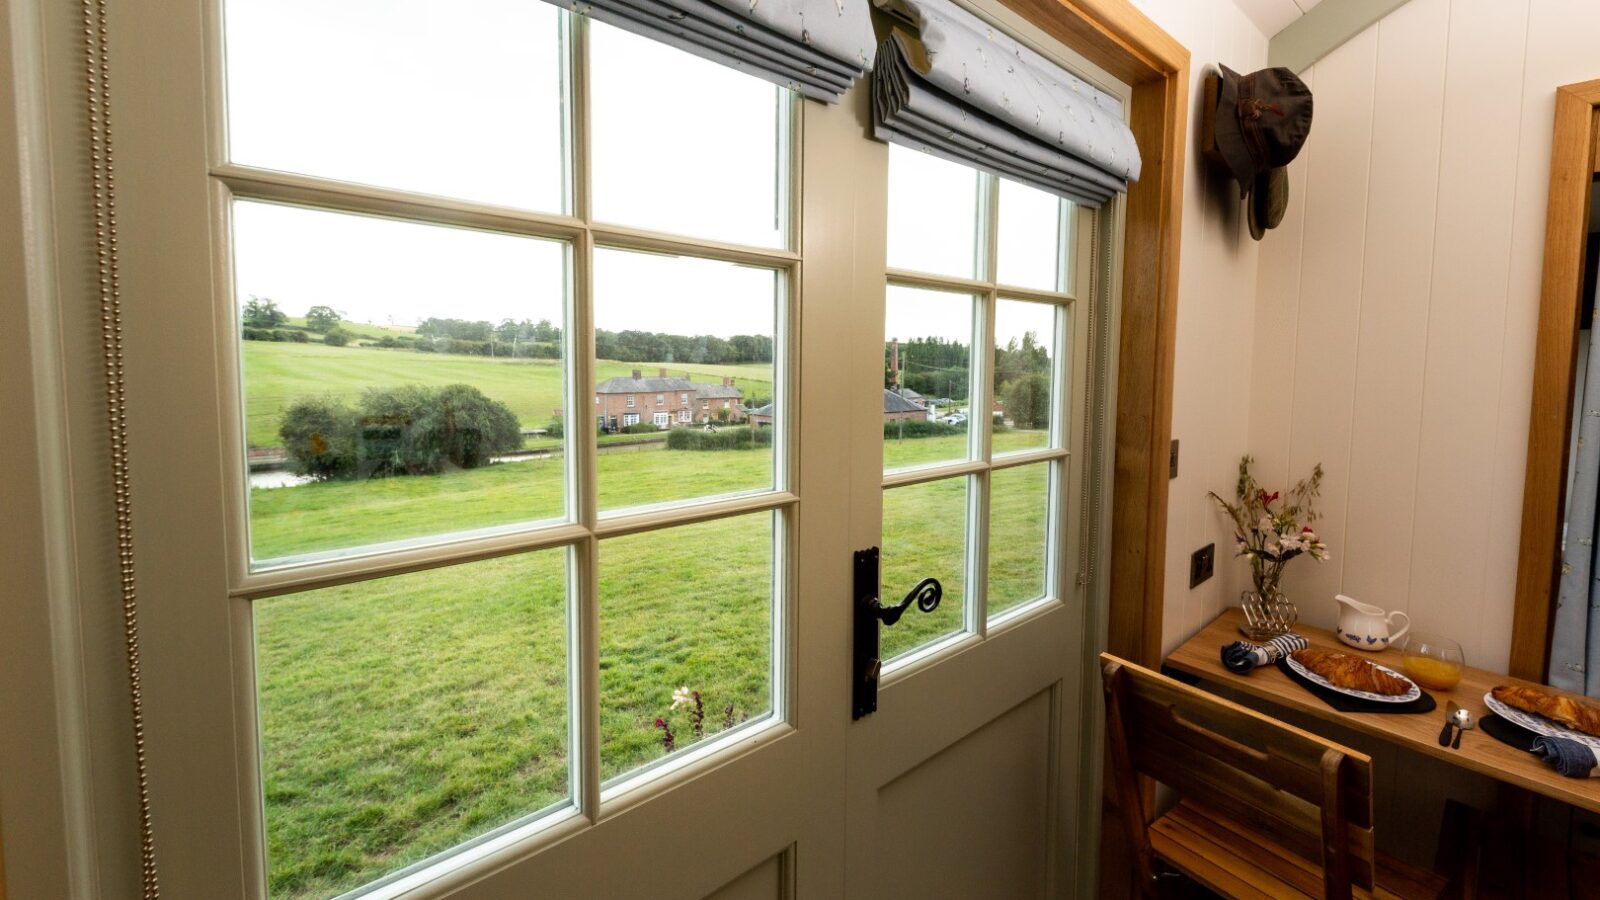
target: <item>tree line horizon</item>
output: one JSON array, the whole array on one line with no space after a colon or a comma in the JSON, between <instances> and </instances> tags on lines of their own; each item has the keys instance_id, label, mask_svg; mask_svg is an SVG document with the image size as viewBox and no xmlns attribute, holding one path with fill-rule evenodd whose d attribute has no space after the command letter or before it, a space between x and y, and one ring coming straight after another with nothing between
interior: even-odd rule
<instances>
[{"instance_id":1,"label":"tree line horizon","mask_svg":"<svg viewBox=\"0 0 1600 900\"><path fill-rule=\"evenodd\" d=\"M361 342L362 346L483 356L560 359L563 329L547 319L504 319L497 325L490 321L428 316L417 323L413 334L396 334ZM773 337L766 335L680 335L629 329L618 331L595 329L595 357L623 362L731 365L774 362ZM290 334L289 318L272 299L252 296L243 307L242 320L246 340L298 341L302 338ZM323 335L323 343L342 347L358 337L342 327L343 314L324 304L307 309L305 329Z\"/></svg>"}]
</instances>

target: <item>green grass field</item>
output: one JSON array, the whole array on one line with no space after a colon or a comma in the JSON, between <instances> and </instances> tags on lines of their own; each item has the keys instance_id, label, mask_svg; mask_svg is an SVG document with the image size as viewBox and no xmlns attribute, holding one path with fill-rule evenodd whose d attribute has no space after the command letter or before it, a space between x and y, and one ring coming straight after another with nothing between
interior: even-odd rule
<instances>
[{"instance_id":1,"label":"green grass field","mask_svg":"<svg viewBox=\"0 0 1600 900\"><path fill-rule=\"evenodd\" d=\"M271 896L320 898L345 891L569 797L566 550L549 550L257 601L254 610ZM622 775L664 754L655 717L669 716L681 747L693 741L687 710L670 711L672 689L685 685L704 694L707 736L724 728L724 706L734 705L733 721L769 710L773 517L763 513L607 540L600 549L601 776ZM501 464L439 475L323 483L251 491L252 546L257 559L324 551L560 516L563 507L561 458ZM551 364L253 341L245 345L246 365L260 396L252 395L250 428L274 432L277 408L260 397L290 398L314 389L355 392L362 383L472 383L501 400L521 396L531 410L559 394L559 370ZM910 614L883 637L886 657L959 629L965 596L965 478L889 491L884 512L885 591L903 591L928 574L945 581L945 600L935 615ZM763 487L773 479L771 450L700 452L650 449L599 456L600 506L608 510ZM989 592L994 610L1038 596L1043 578L1043 519L1047 466L1035 465L994 475ZM886 464L895 467L963 456L966 437L956 436L886 442ZM995 436L997 452L1037 445L1038 434L1008 431ZM601 378L633 366L603 362ZM720 377L719 367L699 367L705 377Z\"/></svg>"},{"instance_id":2,"label":"green grass field","mask_svg":"<svg viewBox=\"0 0 1600 900\"><path fill-rule=\"evenodd\" d=\"M555 410L563 407L561 366L554 360L502 359L349 346L340 348L317 344L247 341L242 343L247 443L254 448L279 446L277 429L285 407L304 396L333 395L353 400L368 386L469 384L509 406L525 428L543 427L551 421ZM596 380L630 374L635 367L652 376L664 364L674 377L688 371L696 381L718 383L723 376L734 376L747 397L772 398L771 364L733 365L695 365L598 361Z\"/></svg>"}]
</instances>

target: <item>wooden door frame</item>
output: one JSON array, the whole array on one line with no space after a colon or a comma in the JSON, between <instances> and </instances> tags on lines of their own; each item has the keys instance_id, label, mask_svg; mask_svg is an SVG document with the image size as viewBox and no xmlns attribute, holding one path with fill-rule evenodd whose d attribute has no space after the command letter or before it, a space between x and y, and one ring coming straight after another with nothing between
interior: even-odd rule
<instances>
[{"instance_id":1,"label":"wooden door frame","mask_svg":"<svg viewBox=\"0 0 1600 900\"><path fill-rule=\"evenodd\" d=\"M1535 682L1546 681L1555 600L1561 565L1560 528L1564 507L1579 331L1591 186L1600 167L1596 165L1596 124L1600 119L1600 79L1557 88L1535 362L1531 402L1509 674Z\"/></svg>"},{"instance_id":2,"label":"wooden door frame","mask_svg":"<svg viewBox=\"0 0 1600 900\"><path fill-rule=\"evenodd\" d=\"M1190 52L1125 0L1003 0L1005 5L1133 88L1130 123L1142 154L1142 175L1127 194L1115 415L1107 651L1150 668L1160 663L1168 506L1168 456L1171 437L1175 339L1190 62Z\"/></svg>"}]
</instances>

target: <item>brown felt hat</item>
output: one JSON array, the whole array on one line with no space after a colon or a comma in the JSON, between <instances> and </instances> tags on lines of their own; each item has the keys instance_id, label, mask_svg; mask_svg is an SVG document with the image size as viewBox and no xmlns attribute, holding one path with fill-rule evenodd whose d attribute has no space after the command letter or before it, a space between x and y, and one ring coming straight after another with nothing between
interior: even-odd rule
<instances>
[{"instance_id":1,"label":"brown felt hat","mask_svg":"<svg viewBox=\"0 0 1600 900\"><path fill-rule=\"evenodd\" d=\"M1312 95L1304 83L1287 68L1268 68L1242 76L1225 66L1219 66L1221 74L1215 120L1216 149L1240 186L1241 197L1247 195L1257 176L1268 170L1285 166L1295 158L1309 135L1313 110Z\"/></svg>"},{"instance_id":2,"label":"brown felt hat","mask_svg":"<svg viewBox=\"0 0 1600 900\"><path fill-rule=\"evenodd\" d=\"M1309 89L1289 68L1267 68L1243 76L1220 64L1220 80L1215 121L1216 149L1240 187L1241 198L1247 198L1247 216L1252 237L1260 241L1265 231L1280 224L1288 203L1288 182L1283 168L1297 156L1309 135L1313 113L1313 100Z\"/></svg>"}]
</instances>

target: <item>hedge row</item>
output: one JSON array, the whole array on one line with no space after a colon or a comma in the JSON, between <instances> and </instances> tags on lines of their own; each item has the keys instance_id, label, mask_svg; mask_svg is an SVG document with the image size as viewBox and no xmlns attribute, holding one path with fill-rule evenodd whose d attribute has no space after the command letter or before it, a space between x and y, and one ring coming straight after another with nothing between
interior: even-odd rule
<instances>
[{"instance_id":1,"label":"hedge row","mask_svg":"<svg viewBox=\"0 0 1600 900\"><path fill-rule=\"evenodd\" d=\"M715 432L692 428L675 428L668 433L667 448L677 450L698 450L709 451L745 449L771 446L772 433L770 428L742 426L723 428Z\"/></svg>"},{"instance_id":2,"label":"hedge row","mask_svg":"<svg viewBox=\"0 0 1600 900\"><path fill-rule=\"evenodd\" d=\"M954 425L922 419L906 419L908 420L884 421L884 434L886 438L910 437L915 438L963 434L967 431L965 425Z\"/></svg>"},{"instance_id":3,"label":"hedge row","mask_svg":"<svg viewBox=\"0 0 1600 900\"><path fill-rule=\"evenodd\" d=\"M282 342L309 343L311 339L309 334L302 330L261 328L245 326L242 331L243 340Z\"/></svg>"}]
</instances>

